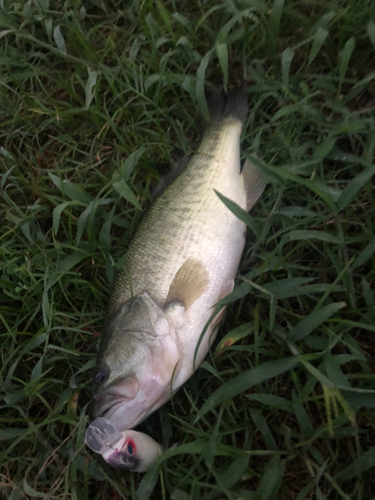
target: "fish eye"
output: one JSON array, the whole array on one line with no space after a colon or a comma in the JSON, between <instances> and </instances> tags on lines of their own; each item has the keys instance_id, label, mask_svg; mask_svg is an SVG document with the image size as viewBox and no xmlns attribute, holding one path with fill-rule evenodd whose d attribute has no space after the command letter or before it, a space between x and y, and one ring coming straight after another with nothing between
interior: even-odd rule
<instances>
[{"instance_id":1,"label":"fish eye","mask_svg":"<svg viewBox=\"0 0 375 500\"><path fill-rule=\"evenodd\" d=\"M100 385L104 383L108 380L109 376L109 371L108 367L104 366L100 367L99 368L94 376L94 380L96 384Z\"/></svg>"}]
</instances>

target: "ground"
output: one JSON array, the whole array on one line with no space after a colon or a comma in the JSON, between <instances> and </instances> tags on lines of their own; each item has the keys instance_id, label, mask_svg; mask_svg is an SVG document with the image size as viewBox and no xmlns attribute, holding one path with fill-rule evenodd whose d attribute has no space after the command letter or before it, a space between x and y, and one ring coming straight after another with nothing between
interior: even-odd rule
<instances>
[{"instance_id":1,"label":"ground","mask_svg":"<svg viewBox=\"0 0 375 500\"><path fill-rule=\"evenodd\" d=\"M375 491L375 400L374 191L373 186L375 138L375 3L371 0L314 0L103 1L5 1L0 3L0 318L2 342L0 376L2 403L0 421L0 496L11 499L215 499L245 500L370 499ZM110 285L160 177L167 171L170 163L195 149L201 131L199 115L207 115L205 93L212 88L230 90L242 87L248 92L251 106L243 134L243 157L256 154L270 182L248 220L248 239L231 302L212 351L194 377L167 404L140 426L167 449L159 464L144 475L111 470L83 444L95 357Z\"/></svg>"}]
</instances>

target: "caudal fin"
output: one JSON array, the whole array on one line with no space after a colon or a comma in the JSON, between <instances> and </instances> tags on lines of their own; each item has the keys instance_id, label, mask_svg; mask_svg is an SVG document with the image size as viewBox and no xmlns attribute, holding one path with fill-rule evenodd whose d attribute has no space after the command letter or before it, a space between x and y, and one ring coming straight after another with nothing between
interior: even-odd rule
<instances>
[{"instance_id":1,"label":"caudal fin","mask_svg":"<svg viewBox=\"0 0 375 500\"><path fill-rule=\"evenodd\" d=\"M243 123L245 121L249 108L248 97L245 91L241 90L237 90L226 94L222 92L214 92L207 97L207 101L208 109L210 114L211 122L212 123L231 117L237 119Z\"/></svg>"}]
</instances>

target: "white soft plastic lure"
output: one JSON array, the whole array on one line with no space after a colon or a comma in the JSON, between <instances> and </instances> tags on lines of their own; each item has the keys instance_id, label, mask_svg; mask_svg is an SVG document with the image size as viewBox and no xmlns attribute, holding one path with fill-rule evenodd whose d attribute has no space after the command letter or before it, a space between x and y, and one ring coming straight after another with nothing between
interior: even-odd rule
<instances>
[{"instance_id":1,"label":"white soft plastic lure","mask_svg":"<svg viewBox=\"0 0 375 500\"><path fill-rule=\"evenodd\" d=\"M95 452L101 454L108 464L114 467L124 468L130 471L139 472L145 472L161 453L162 449L160 445L146 434L130 430L121 432L110 422L103 418L96 418L90 425L86 433L85 440L86 445Z\"/></svg>"}]
</instances>

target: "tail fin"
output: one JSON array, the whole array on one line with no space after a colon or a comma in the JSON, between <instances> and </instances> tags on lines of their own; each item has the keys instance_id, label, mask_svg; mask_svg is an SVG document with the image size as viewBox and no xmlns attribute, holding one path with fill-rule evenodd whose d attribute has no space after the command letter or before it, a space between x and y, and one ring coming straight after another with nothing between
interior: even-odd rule
<instances>
[{"instance_id":1,"label":"tail fin","mask_svg":"<svg viewBox=\"0 0 375 500\"><path fill-rule=\"evenodd\" d=\"M230 92L226 95L222 92L215 92L209 95L207 99L207 103L211 119L211 123L214 123L220 120L231 117L237 119L243 123L245 122L249 107L247 94L242 90L238 90Z\"/></svg>"}]
</instances>

